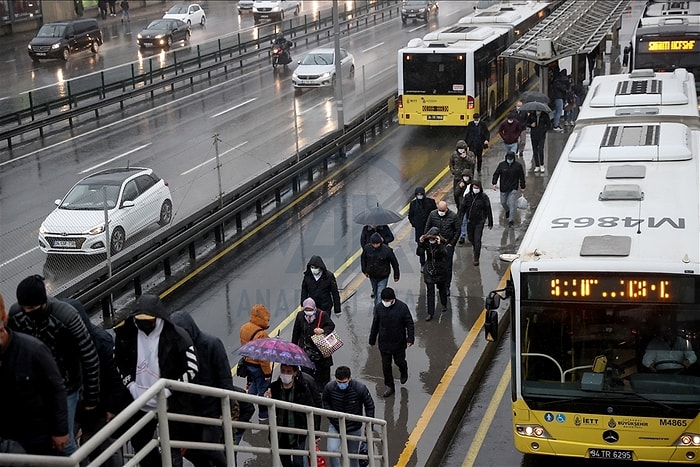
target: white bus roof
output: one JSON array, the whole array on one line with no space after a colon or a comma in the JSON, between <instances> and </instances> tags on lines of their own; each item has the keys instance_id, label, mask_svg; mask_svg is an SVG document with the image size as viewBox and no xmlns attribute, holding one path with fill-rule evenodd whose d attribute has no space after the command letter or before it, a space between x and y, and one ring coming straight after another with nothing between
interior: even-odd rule
<instances>
[{"instance_id":1,"label":"white bus roof","mask_svg":"<svg viewBox=\"0 0 700 467\"><path fill-rule=\"evenodd\" d=\"M635 138L625 138L624 131L634 132L640 125L627 123L622 125L591 125L575 129L567 143L520 246L518 258L513 264L514 273L532 271L632 271L700 274L700 195L698 191L700 172L700 158L697 153L700 143L700 131L670 123L658 124L655 133L640 142L639 129ZM673 145L665 146L669 139L676 140ZM623 135L615 138L609 137L614 133Z\"/></svg>"},{"instance_id":2,"label":"white bus roof","mask_svg":"<svg viewBox=\"0 0 700 467\"><path fill-rule=\"evenodd\" d=\"M642 18L651 17L667 17L693 15L700 15L700 3L696 0L674 1L651 1L647 3Z\"/></svg>"}]
</instances>

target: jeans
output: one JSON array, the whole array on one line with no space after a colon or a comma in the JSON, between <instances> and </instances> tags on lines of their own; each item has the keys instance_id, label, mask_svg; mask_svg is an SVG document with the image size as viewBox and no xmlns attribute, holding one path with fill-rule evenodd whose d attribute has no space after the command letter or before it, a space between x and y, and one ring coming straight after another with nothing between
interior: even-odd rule
<instances>
[{"instance_id":1,"label":"jeans","mask_svg":"<svg viewBox=\"0 0 700 467\"><path fill-rule=\"evenodd\" d=\"M517 141L513 143L505 143L504 141L504 145L506 153L509 152L517 153L518 142Z\"/></svg>"},{"instance_id":2,"label":"jeans","mask_svg":"<svg viewBox=\"0 0 700 467\"><path fill-rule=\"evenodd\" d=\"M468 216L465 214L462 219L460 234L460 239L465 239L466 237L466 232Z\"/></svg>"},{"instance_id":3,"label":"jeans","mask_svg":"<svg viewBox=\"0 0 700 467\"><path fill-rule=\"evenodd\" d=\"M69 440L65 447L61 452L62 455L68 456L72 455L77 449L77 445L74 434L75 428L75 416L79 399L80 391L76 391L71 393L67 394L67 412L69 435Z\"/></svg>"},{"instance_id":4,"label":"jeans","mask_svg":"<svg viewBox=\"0 0 700 467\"><path fill-rule=\"evenodd\" d=\"M393 353L389 353L381 352L382 368L385 386L387 387L394 388L394 381L392 367L392 360L398 367L400 371L400 375L403 377L408 375L408 367L406 359L406 352L404 348L403 350Z\"/></svg>"},{"instance_id":5,"label":"jeans","mask_svg":"<svg viewBox=\"0 0 700 467\"><path fill-rule=\"evenodd\" d=\"M468 224L467 229L469 242L473 244L473 251L474 261L479 260L482 241L483 230L485 225L483 222L477 224L471 223Z\"/></svg>"},{"instance_id":6,"label":"jeans","mask_svg":"<svg viewBox=\"0 0 700 467\"><path fill-rule=\"evenodd\" d=\"M523 154L526 144L526 140L527 130L523 130L520 135L517 144L518 154Z\"/></svg>"},{"instance_id":7,"label":"jeans","mask_svg":"<svg viewBox=\"0 0 700 467\"><path fill-rule=\"evenodd\" d=\"M268 387L270 382L266 380L262 370L260 366L247 363L249 376L248 377L249 386L248 390L248 394L263 396ZM258 415L259 419L268 419L268 409L266 405L258 405Z\"/></svg>"},{"instance_id":8,"label":"jeans","mask_svg":"<svg viewBox=\"0 0 700 467\"><path fill-rule=\"evenodd\" d=\"M381 303L381 293L387 286L388 281L388 277L381 278L377 279L377 278L370 277L370 281L375 298L375 304Z\"/></svg>"},{"instance_id":9,"label":"jeans","mask_svg":"<svg viewBox=\"0 0 700 467\"><path fill-rule=\"evenodd\" d=\"M554 99L554 104L555 106L553 118L553 128L560 128L560 120L563 114L564 102L563 97L558 99Z\"/></svg>"},{"instance_id":10,"label":"jeans","mask_svg":"<svg viewBox=\"0 0 700 467\"><path fill-rule=\"evenodd\" d=\"M516 208L516 205L518 190L513 190L506 192L500 192L500 203L507 213L508 221L510 222L514 222L514 216Z\"/></svg>"},{"instance_id":11,"label":"jeans","mask_svg":"<svg viewBox=\"0 0 700 467\"><path fill-rule=\"evenodd\" d=\"M341 438L327 438L327 451L332 452L341 452ZM359 449L359 441L349 440L347 442L349 453L358 453ZM329 457L328 459L332 467L341 467L342 463L341 458L335 457ZM358 436L362 435L362 428L353 431L347 430L348 435ZM359 460L355 459L351 459L349 465L352 467L359 467ZM339 430L335 428L333 424L329 424L329 433L339 433Z\"/></svg>"},{"instance_id":12,"label":"jeans","mask_svg":"<svg viewBox=\"0 0 700 467\"><path fill-rule=\"evenodd\" d=\"M426 283L427 303L427 310L430 317L434 316L435 310L435 288L437 287L440 298L441 305L446 308L447 301L446 288L444 283Z\"/></svg>"}]
</instances>

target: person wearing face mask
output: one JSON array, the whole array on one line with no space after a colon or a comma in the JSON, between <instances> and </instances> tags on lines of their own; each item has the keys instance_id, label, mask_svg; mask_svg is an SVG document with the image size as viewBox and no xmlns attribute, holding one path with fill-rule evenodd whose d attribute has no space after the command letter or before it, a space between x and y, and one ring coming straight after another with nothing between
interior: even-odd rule
<instances>
[{"instance_id":1,"label":"person wearing face mask","mask_svg":"<svg viewBox=\"0 0 700 467\"><path fill-rule=\"evenodd\" d=\"M302 348L315 365L315 369L303 369L313 375L319 391L330 381L331 369L333 362L332 355L324 357L313 342L310 336L321 334L330 334L336 328L329 312L325 312L317 307L315 301L311 298L306 298L302 305L302 309L296 315L293 327L291 342Z\"/></svg>"},{"instance_id":2,"label":"person wearing face mask","mask_svg":"<svg viewBox=\"0 0 700 467\"><path fill-rule=\"evenodd\" d=\"M424 268L423 279L426 285L427 307L428 316L424 319L429 322L433 319L435 311L435 288L437 288L443 313L447 311L447 289L445 284L447 272L447 251L443 239L440 235L438 227L432 227L425 235L421 236L420 248L426 253L426 267Z\"/></svg>"},{"instance_id":3,"label":"person wearing face mask","mask_svg":"<svg viewBox=\"0 0 700 467\"><path fill-rule=\"evenodd\" d=\"M394 379L392 369L392 360L399 367L401 384L406 384L408 377L408 365L406 359L406 349L414 344L414 321L407 304L396 298L395 291L388 287L381 292L381 302L375 306L369 338L369 345L374 347L378 338L385 388L384 397L388 397L394 394L395 390Z\"/></svg>"},{"instance_id":4,"label":"person wearing face mask","mask_svg":"<svg viewBox=\"0 0 700 467\"><path fill-rule=\"evenodd\" d=\"M430 213L430 214L423 233L427 234L432 227L437 227L446 249L446 271L445 284L447 295L450 296L450 288L452 277L454 250L460 236L461 230L461 223L456 212L450 210L445 201L440 201L436 210Z\"/></svg>"},{"instance_id":5,"label":"person wearing face mask","mask_svg":"<svg viewBox=\"0 0 700 467\"><path fill-rule=\"evenodd\" d=\"M372 296L375 297L375 304L381 301L380 296L381 292L387 285L390 274L393 268L394 282L398 282L400 277L399 263L392 248L383 243L381 235L374 233L370 239L370 243L364 246L360 259L362 273L370 279L372 290Z\"/></svg>"},{"instance_id":6,"label":"person wearing face mask","mask_svg":"<svg viewBox=\"0 0 700 467\"><path fill-rule=\"evenodd\" d=\"M94 410L99 401L99 361L97 351L89 332L75 309L70 305L47 295L43 277L35 274L26 278L19 283L16 290L17 302L11 306L9 313L8 327L15 331L31 335L46 344L52 352L63 378L67 393L69 441L58 448L62 454L69 455L77 450L74 434L75 417L81 394L84 408L88 412Z\"/></svg>"},{"instance_id":7,"label":"person wearing face mask","mask_svg":"<svg viewBox=\"0 0 700 467\"><path fill-rule=\"evenodd\" d=\"M430 212L437 209L437 204L433 198L426 196L424 187L420 186L414 189L415 197L409 204L408 219L414 229L414 239L418 247L420 243L420 238L423 233L426 222ZM419 258L422 274L424 269L425 259L425 252L417 247L416 254Z\"/></svg>"},{"instance_id":8,"label":"person wearing face mask","mask_svg":"<svg viewBox=\"0 0 700 467\"><path fill-rule=\"evenodd\" d=\"M514 226L514 216L516 205L518 190L524 192L526 186L524 170L521 164L515 160L515 152L507 152L504 160L500 162L493 174L492 180L493 190L499 189L498 183L500 178L500 202L505 211L505 217L507 218L509 227Z\"/></svg>"},{"instance_id":9,"label":"person wearing face mask","mask_svg":"<svg viewBox=\"0 0 700 467\"><path fill-rule=\"evenodd\" d=\"M136 301L128 317L114 327L115 337L114 359L124 385L134 400L143 394L160 378L172 379L188 383L194 382L198 374L198 361L193 342L187 332L170 321L168 311L157 295L151 294L143 294ZM194 401L192 396L186 393L166 391L168 412L194 414ZM140 450L157 434L158 420L154 418L130 438L136 452ZM188 439L191 426L182 422L169 422L169 429L173 439ZM142 467L153 467L161 465L161 457L156 449L139 462ZM173 466L183 466L183 461L180 449L172 448ZM156 409L156 397L146 403L141 411L152 411ZM126 426L130 426L143 416L137 413Z\"/></svg>"},{"instance_id":10,"label":"person wearing face mask","mask_svg":"<svg viewBox=\"0 0 700 467\"><path fill-rule=\"evenodd\" d=\"M529 114L527 122L530 130L531 141L533 150L534 172L538 172L545 173L544 158L544 149L546 137L548 130L551 129L551 121L547 112L538 111L534 111Z\"/></svg>"},{"instance_id":11,"label":"person wearing face mask","mask_svg":"<svg viewBox=\"0 0 700 467\"><path fill-rule=\"evenodd\" d=\"M375 405L372 397L367 387L359 381L352 379L350 367L340 365L335 372L335 380L328 383L323 390L322 400L324 409L339 412L369 417L375 417ZM361 422L352 420L344 420L347 435L356 436L361 436L363 427ZM341 452L341 437L328 437L327 442L327 452ZM339 434L341 421L335 417L329 417L329 432ZM352 453L359 453L359 441L347 439L347 452ZM329 462L332 467L342 467L344 459L340 457L329 457ZM354 467L359 467L359 459L349 459L349 466Z\"/></svg>"},{"instance_id":12,"label":"person wearing face mask","mask_svg":"<svg viewBox=\"0 0 700 467\"><path fill-rule=\"evenodd\" d=\"M449 162L450 170L453 177L453 194L457 207L464 190L463 178L465 170L473 173L474 167L475 169L476 158L473 152L469 150L467 143L463 140L459 140Z\"/></svg>"},{"instance_id":13,"label":"person wearing face mask","mask_svg":"<svg viewBox=\"0 0 700 467\"><path fill-rule=\"evenodd\" d=\"M333 273L327 270L326 265L320 256L313 255L308 262L302 279L300 304L303 305L304 299L311 298L314 300L316 307L329 313L334 312L336 316L340 316L342 311L340 297L336 279Z\"/></svg>"},{"instance_id":14,"label":"person wearing face mask","mask_svg":"<svg viewBox=\"0 0 700 467\"><path fill-rule=\"evenodd\" d=\"M240 344L243 345L255 339L261 339L270 337L266 331L270 326L270 312L264 304L255 304L251 309L249 321L242 325L239 332ZM269 385L272 375L272 366L270 361L257 360L250 357L246 357L245 362L248 374L247 379L248 384L247 389L249 394L262 396ZM259 421L263 422L268 420L268 410L266 405L258 405L258 417Z\"/></svg>"},{"instance_id":15,"label":"person wearing face mask","mask_svg":"<svg viewBox=\"0 0 700 467\"><path fill-rule=\"evenodd\" d=\"M456 198L456 207L458 211L464 197L469 191L470 186L473 179L473 172L469 170L465 170L462 174L462 179L459 184L460 194L459 198ZM459 217L461 221L460 238L459 236L458 244L463 245L465 241L466 235L466 218Z\"/></svg>"},{"instance_id":16,"label":"person wearing face mask","mask_svg":"<svg viewBox=\"0 0 700 467\"><path fill-rule=\"evenodd\" d=\"M521 136L525 130L525 126L518 120L514 111L511 111L503 122L499 125L498 134L502 138L506 152L511 152L515 153L518 149L518 143Z\"/></svg>"},{"instance_id":17,"label":"person wearing face mask","mask_svg":"<svg viewBox=\"0 0 700 467\"><path fill-rule=\"evenodd\" d=\"M465 140L468 146L475 155L476 159L476 169L477 173L481 173L483 153L485 149L489 147L490 132L486 123L480 117L480 113L474 113L474 120L468 123L466 130Z\"/></svg>"},{"instance_id":18,"label":"person wearing face mask","mask_svg":"<svg viewBox=\"0 0 700 467\"><path fill-rule=\"evenodd\" d=\"M481 248L481 241L485 225L487 225L490 231L493 227L493 217L489 198L483 191L482 183L478 180L474 180L460 207L460 215L467 219L467 233L468 239L473 247L473 264L478 267Z\"/></svg>"}]
</instances>

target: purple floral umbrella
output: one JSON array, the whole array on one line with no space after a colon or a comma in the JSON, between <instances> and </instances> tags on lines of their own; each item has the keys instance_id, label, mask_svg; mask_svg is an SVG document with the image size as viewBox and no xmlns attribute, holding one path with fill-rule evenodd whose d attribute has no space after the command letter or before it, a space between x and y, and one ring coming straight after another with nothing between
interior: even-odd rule
<instances>
[{"instance_id":1,"label":"purple floral umbrella","mask_svg":"<svg viewBox=\"0 0 700 467\"><path fill-rule=\"evenodd\" d=\"M242 356L264 361L276 362L282 364L311 368L315 367L313 363L302 348L291 342L290 342L277 337L273 338L264 338L254 339L243 345L236 352Z\"/></svg>"}]
</instances>

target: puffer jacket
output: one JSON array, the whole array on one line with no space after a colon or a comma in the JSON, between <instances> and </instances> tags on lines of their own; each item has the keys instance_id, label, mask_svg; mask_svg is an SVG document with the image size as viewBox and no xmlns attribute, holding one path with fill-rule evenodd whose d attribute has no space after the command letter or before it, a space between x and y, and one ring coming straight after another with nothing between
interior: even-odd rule
<instances>
[{"instance_id":1,"label":"puffer jacket","mask_svg":"<svg viewBox=\"0 0 700 467\"><path fill-rule=\"evenodd\" d=\"M333 273L327 270L326 266L321 257L315 255L310 258L302 280L300 303L301 305L306 298L312 298L319 309L329 312L341 313L341 302L336 279ZM310 269L312 266L321 269L321 274L318 281L313 275Z\"/></svg>"},{"instance_id":2,"label":"puffer jacket","mask_svg":"<svg viewBox=\"0 0 700 467\"><path fill-rule=\"evenodd\" d=\"M380 279L389 277L393 267L395 281L399 280L400 274L398 261L394 253L393 249L382 243L380 247L375 249L370 243L364 246L361 258L361 270L371 278Z\"/></svg>"},{"instance_id":3,"label":"puffer jacket","mask_svg":"<svg viewBox=\"0 0 700 467\"><path fill-rule=\"evenodd\" d=\"M239 335L241 346L253 339L270 338L265 330L269 328L270 324L270 312L263 304L256 304L252 306L250 318L248 322L241 326ZM245 361L251 364L260 366L265 376L270 377L272 373L271 363L268 361L257 360L250 358L246 358Z\"/></svg>"},{"instance_id":4,"label":"puffer jacket","mask_svg":"<svg viewBox=\"0 0 700 467\"><path fill-rule=\"evenodd\" d=\"M455 212L449 209L446 212L445 216L440 216L437 209L429 214L424 231L426 233L433 227L437 227L440 235L446 242L452 245L456 245L461 232L461 224Z\"/></svg>"},{"instance_id":5,"label":"puffer jacket","mask_svg":"<svg viewBox=\"0 0 700 467\"><path fill-rule=\"evenodd\" d=\"M426 284L435 284L444 283L447 278L447 254L446 249L443 243L437 243L431 244L426 237L418 246L426 255L426 262L423 271L423 279Z\"/></svg>"},{"instance_id":6,"label":"puffer jacket","mask_svg":"<svg viewBox=\"0 0 700 467\"><path fill-rule=\"evenodd\" d=\"M338 386L336 381L334 380L327 384L323 391L322 400L324 409L358 415L363 415L363 407L365 416L374 418L375 408L374 402L370 393L366 386L355 379L351 379L347 389L341 390ZM358 421L346 421L346 427L348 431L356 431L362 427L362 423ZM338 418L329 418L329 422L339 431L339 423Z\"/></svg>"}]
</instances>

